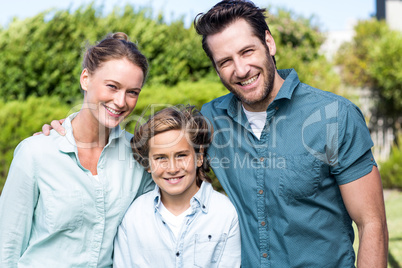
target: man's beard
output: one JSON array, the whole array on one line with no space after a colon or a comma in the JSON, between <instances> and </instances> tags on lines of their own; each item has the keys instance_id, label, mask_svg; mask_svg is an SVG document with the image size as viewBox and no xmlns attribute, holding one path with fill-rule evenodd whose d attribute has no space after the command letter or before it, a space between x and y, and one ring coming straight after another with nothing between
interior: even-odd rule
<instances>
[{"instance_id":1,"label":"man's beard","mask_svg":"<svg viewBox=\"0 0 402 268\"><path fill-rule=\"evenodd\" d=\"M266 57L264 61L265 70L264 71L264 81L263 90L261 96L257 99L249 99L240 92L238 91L227 82L221 78L222 83L227 89L244 103L250 106L258 105L263 102L268 101L269 97L273 90L276 69L274 64L272 60L271 61L272 57L269 53L269 49L266 45Z\"/></svg>"}]
</instances>

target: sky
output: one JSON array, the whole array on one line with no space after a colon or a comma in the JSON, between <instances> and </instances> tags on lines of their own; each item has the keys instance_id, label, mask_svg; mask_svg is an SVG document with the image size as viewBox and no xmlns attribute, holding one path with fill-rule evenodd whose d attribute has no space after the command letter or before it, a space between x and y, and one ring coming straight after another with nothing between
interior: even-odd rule
<instances>
[{"instance_id":1,"label":"sky","mask_svg":"<svg viewBox=\"0 0 402 268\"><path fill-rule=\"evenodd\" d=\"M266 7L270 5L275 8L279 7L283 7L307 18L314 16L314 20L319 25L321 30L325 32L351 30L357 21L367 19L375 14L376 0L339 0L335 1L325 0L255 0L253 1L257 6ZM96 5L105 5L103 10L106 14L116 6L122 7L126 4L142 7L147 7L151 6L156 13L159 11L163 12L166 20L179 18L183 17L186 25L189 25L197 14L201 12L205 12L219 0L95 0ZM4 28L15 17L22 19L34 16L40 12L53 8L60 9L69 9L73 11L80 6L92 2L93 0L66 0L62 1L58 0L0 0L0 23Z\"/></svg>"}]
</instances>

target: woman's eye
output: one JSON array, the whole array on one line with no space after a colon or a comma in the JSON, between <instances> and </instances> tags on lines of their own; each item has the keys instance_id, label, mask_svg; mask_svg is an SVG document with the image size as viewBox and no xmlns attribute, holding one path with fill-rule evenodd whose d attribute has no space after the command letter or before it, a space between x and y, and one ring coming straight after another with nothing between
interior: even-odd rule
<instances>
[{"instance_id":1,"label":"woman's eye","mask_svg":"<svg viewBox=\"0 0 402 268\"><path fill-rule=\"evenodd\" d=\"M107 84L107 88L108 87L112 89L117 89L117 87L115 85L111 84Z\"/></svg>"},{"instance_id":2,"label":"woman's eye","mask_svg":"<svg viewBox=\"0 0 402 268\"><path fill-rule=\"evenodd\" d=\"M133 96L138 96L139 94L139 92L137 91L128 91L128 95L129 94Z\"/></svg>"}]
</instances>

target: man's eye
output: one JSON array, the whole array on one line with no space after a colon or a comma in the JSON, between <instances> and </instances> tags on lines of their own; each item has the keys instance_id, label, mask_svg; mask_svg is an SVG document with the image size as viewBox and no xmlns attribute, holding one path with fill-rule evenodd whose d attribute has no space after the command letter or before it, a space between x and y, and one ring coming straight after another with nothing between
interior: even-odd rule
<instances>
[{"instance_id":1,"label":"man's eye","mask_svg":"<svg viewBox=\"0 0 402 268\"><path fill-rule=\"evenodd\" d=\"M220 63L219 65L221 68L227 66L229 64L229 60L225 60L221 62Z\"/></svg>"},{"instance_id":2,"label":"man's eye","mask_svg":"<svg viewBox=\"0 0 402 268\"><path fill-rule=\"evenodd\" d=\"M243 55L244 53L244 55L248 55L253 53L253 50L251 49L244 51Z\"/></svg>"}]
</instances>

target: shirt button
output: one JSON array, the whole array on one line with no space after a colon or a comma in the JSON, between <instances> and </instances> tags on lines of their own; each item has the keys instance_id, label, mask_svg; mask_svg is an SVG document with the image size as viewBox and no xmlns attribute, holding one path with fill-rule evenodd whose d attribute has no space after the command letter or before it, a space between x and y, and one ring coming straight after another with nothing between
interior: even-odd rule
<instances>
[{"instance_id":1,"label":"shirt button","mask_svg":"<svg viewBox=\"0 0 402 268\"><path fill-rule=\"evenodd\" d=\"M279 110L279 107L277 106L276 105L275 110Z\"/></svg>"},{"instance_id":2,"label":"shirt button","mask_svg":"<svg viewBox=\"0 0 402 268\"><path fill-rule=\"evenodd\" d=\"M179 251L178 253L177 251L176 256L179 257L180 255Z\"/></svg>"},{"instance_id":3,"label":"shirt button","mask_svg":"<svg viewBox=\"0 0 402 268\"><path fill-rule=\"evenodd\" d=\"M264 191L263 190L259 190L259 194L263 194Z\"/></svg>"},{"instance_id":4,"label":"shirt button","mask_svg":"<svg viewBox=\"0 0 402 268\"><path fill-rule=\"evenodd\" d=\"M268 254L267 253L263 253L262 257L263 256L265 258L269 257L268 256Z\"/></svg>"},{"instance_id":5,"label":"shirt button","mask_svg":"<svg viewBox=\"0 0 402 268\"><path fill-rule=\"evenodd\" d=\"M262 226L265 226L266 224L265 220L264 222L263 220L261 223Z\"/></svg>"},{"instance_id":6,"label":"shirt button","mask_svg":"<svg viewBox=\"0 0 402 268\"><path fill-rule=\"evenodd\" d=\"M261 157L260 160L262 163L264 161L264 157Z\"/></svg>"}]
</instances>

